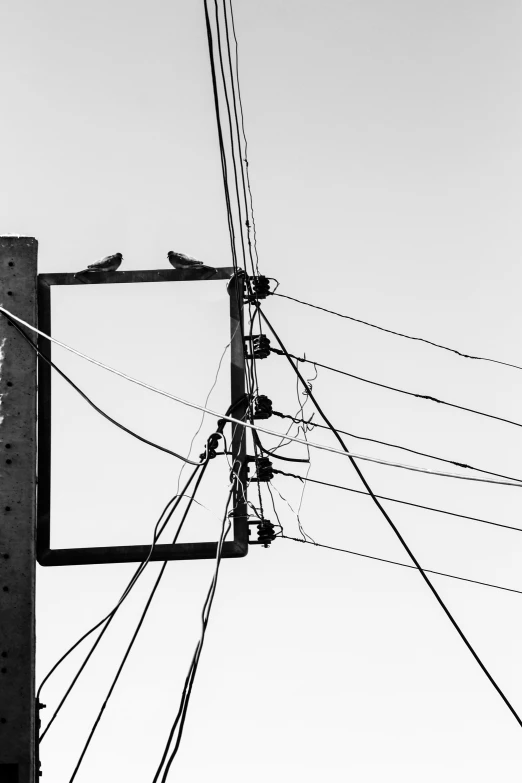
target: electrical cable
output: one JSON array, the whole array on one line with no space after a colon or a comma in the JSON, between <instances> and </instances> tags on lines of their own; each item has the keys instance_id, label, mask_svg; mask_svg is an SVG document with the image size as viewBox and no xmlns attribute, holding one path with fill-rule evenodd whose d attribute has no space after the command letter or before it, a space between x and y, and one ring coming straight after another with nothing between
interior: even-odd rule
<instances>
[{"instance_id":1,"label":"electrical cable","mask_svg":"<svg viewBox=\"0 0 522 783\"><path fill-rule=\"evenodd\" d=\"M416 565L406 564L392 560L362 553L311 541L296 538L282 534L276 537L281 538L301 543L310 544L319 547L350 554L356 556L402 567L410 569L417 570ZM495 584L463 577L456 575L424 568L424 572L437 575L486 587L519 594L522 594L522 590L519 590Z\"/></svg>"},{"instance_id":2,"label":"electrical cable","mask_svg":"<svg viewBox=\"0 0 522 783\"><path fill-rule=\"evenodd\" d=\"M337 428L338 433L347 435L356 439L374 443L388 447L398 449L410 453L456 466L457 467L471 470L489 475L514 481L522 481L522 480L515 477L491 471L458 461L441 457L400 445L373 438L362 436ZM296 423L302 424L306 426L311 430L317 428L329 431L327 426L311 420L299 419L288 414L284 414L278 411L272 410L272 415L284 419L290 419Z\"/></svg>"},{"instance_id":3,"label":"electrical cable","mask_svg":"<svg viewBox=\"0 0 522 783\"><path fill-rule=\"evenodd\" d=\"M467 515L452 511L445 510L400 499L375 494L375 496L381 500L409 506L442 514L449 515L467 520L498 527L518 532L522 532L522 528L520 528ZM324 486L338 489L370 497L372 496L367 492L335 484L301 476L294 474L285 472L274 468L272 473Z\"/></svg>"},{"instance_id":4,"label":"electrical cable","mask_svg":"<svg viewBox=\"0 0 522 783\"><path fill-rule=\"evenodd\" d=\"M150 550L146 558L139 565L114 608L101 620L83 635L63 654L46 675L39 686L36 699L39 699L44 685L65 659L91 634L104 623L106 623L80 666L40 737L39 742L43 740L62 708L69 695L108 628L122 604L128 596L150 561L156 544L162 533L185 494L200 467L196 467L186 483L182 493L171 498L165 507L158 520L154 529L153 538ZM160 524L169 507L173 502L174 504L160 528Z\"/></svg>"},{"instance_id":5,"label":"electrical cable","mask_svg":"<svg viewBox=\"0 0 522 783\"><path fill-rule=\"evenodd\" d=\"M250 184L249 171L248 150L248 146L244 123L244 117L239 78L239 56L238 43L235 28L232 0L230 0L230 11L233 35L234 36L236 56L236 78L238 101L240 109L241 124L244 142L244 155L243 160L245 164L245 176L250 202L250 215L252 226L247 220L247 234L249 246L253 248L256 259L255 265L256 267L256 273L259 277L259 260L257 248L257 236L254 212L252 192ZM253 244L250 239L250 228L252 229Z\"/></svg>"},{"instance_id":6,"label":"electrical cable","mask_svg":"<svg viewBox=\"0 0 522 783\"><path fill-rule=\"evenodd\" d=\"M69 783L73 782L81 765L95 732L114 690L139 633L158 587L164 574L168 561L164 561L142 612L135 630L104 700L93 724L71 777ZM172 545L175 544L179 536L205 472L208 465L208 459L202 467L196 480L195 486L181 520L172 541Z\"/></svg>"},{"instance_id":7,"label":"electrical cable","mask_svg":"<svg viewBox=\"0 0 522 783\"><path fill-rule=\"evenodd\" d=\"M186 679L177 714L170 730L162 757L152 783L157 783L162 768L165 763L172 740L177 727L179 728L175 744L167 762L162 778L162 783L166 781L171 766L179 748L182 736L192 689L204 643L206 631L216 589L219 572L224 541L232 523L227 524L228 510L233 491L232 487L229 492L224 512L220 537L216 553L215 567L213 576L203 607L201 618L201 630L200 637L196 646Z\"/></svg>"},{"instance_id":8,"label":"electrical cable","mask_svg":"<svg viewBox=\"0 0 522 783\"><path fill-rule=\"evenodd\" d=\"M309 392L310 397L323 421L330 427L332 432L348 456L351 463L366 490L371 496L376 506L391 528L421 575L428 587L480 668L506 705L521 728L522 728L522 719L486 667L430 580L401 533L375 495L355 459L349 452L343 440L323 411L312 391ZM301 381L303 388L306 388L306 383L296 364L294 364L281 340L265 314L258 305L259 310L264 321L274 336L280 347L284 352L288 362Z\"/></svg>"},{"instance_id":9,"label":"electrical cable","mask_svg":"<svg viewBox=\"0 0 522 783\"><path fill-rule=\"evenodd\" d=\"M226 414L217 413L204 406L191 402L132 377L101 362L88 356L39 330L11 313L0 306L0 311L51 342L103 369L143 388L189 407L204 411L217 418L232 422L244 428L281 438L281 434L258 425L237 419ZM522 486L520 483L490 479L431 470L380 459L338 449L292 436L286 435L287 439L307 446L337 454L344 457L355 457L359 459L380 464L432 475L507 486ZM260 308L261 316L266 317Z\"/></svg>"},{"instance_id":10,"label":"electrical cable","mask_svg":"<svg viewBox=\"0 0 522 783\"><path fill-rule=\"evenodd\" d=\"M419 394L368 379L321 363L316 361L302 358L289 353L288 356L298 362L312 363L322 368L365 383L408 396L422 399L456 409L468 412L479 416L488 418L510 424L517 427L522 427L522 423L481 411L442 400L430 395ZM281 350L270 348L271 353L281 355L285 355Z\"/></svg>"},{"instance_id":11,"label":"electrical cable","mask_svg":"<svg viewBox=\"0 0 522 783\"><path fill-rule=\"evenodd\" d=\"M40 738L40 743L57 716L72 689L88 662L119 608L128 595L150 561L156 544L182 499L189 496L190 501L202 505L195 499L194 494L187 496L186 492L200 467L206 467L210 458L208 446L211 435L206 442L206 455L202 463L197 465L183 488L182 493L178 495L179 485L173 498L167 503L158 520L154 529L153 540L148 555L139 565L116 605L111 612L88 631L67 650L55 664L45 677L39 687L36 698L39 698L43 687L49 678L58 667L81 643L101 625L106 621L106 624L98 636L58 706ZM238 402L230 404L228 411L232 410L237 406ZM218 425L218 434L223 427ZM168 512L170 504L174 504L172 508ZM185 516L180 524L184 523ZM163 518L169 512L164 521Z\"/></svg>"},{"instance_id":12,"label":"electrical cable","mask_svg":"<svg viewBox=\"0 0 522 783\"><path fill-rule=\"evenodd\" d=\"M98 413L118 428L140 441L156 449L166 453L181 460L187 464L198 465L203 463L193 461L147 439L128 428L114 419L99 407L55 364L46 356L44 355L25 332L19 327L17 323L8 316L6 316L8 321L23 337L29 344L35 352L44 362L58 373L88 404Z\"/></svg>"},{"instance_id":13,"label":"electrical cable","mask_svg":"<svg viewBox=\"0 0 522 783\"><path fill-rule=\"evenodd\" d=\"M488 362L520 370L522 370L522 366L486 357L466 354L456 349L448 347L426 339L409 335L385 328L369 322L319 306L298 299L284 294L277 294L273 291L273 295L283 298L288 299L306 306L323 311L336 316L397 336L411 340L422 342L429 345L455 354L463 358Z\"/></svg>"}]
</instances>

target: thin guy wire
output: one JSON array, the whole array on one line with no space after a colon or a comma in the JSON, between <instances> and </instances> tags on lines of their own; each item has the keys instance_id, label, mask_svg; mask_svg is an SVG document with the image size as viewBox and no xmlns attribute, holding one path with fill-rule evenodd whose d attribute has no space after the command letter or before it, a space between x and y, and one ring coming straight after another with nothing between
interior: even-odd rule
<instances>
[{"instance_id":1,"label":"thin guy wire","mask_svg":"<svg viewBox=\"0 0 522 783\"><path fill-rule=\"evenodd\" d=\"M316 361L302 358L289 353L290 357L298 362L312 363L318 366L328 370L374 386L412 397L429 401L484 417L510 424L517 427L522 427L521 423L498 416L467 407L445 401L430 395L419 394L368 379L331 366L326 365ZM278 349L271 349L272 353L283 355Z\"/></svg>"},{"instance_id":2,"label":"thin guy wire","mask_svg":"<svg viewBox=\"0 0 522 783\"><path fill-rule=\"evenodd\" d=\"M211 395L218 381L220 371L223 359L235 336L239 327L239 323L238 323L229 341L223 351L219 360L213 383L209 390L205 399L205 407L207 406ZM203 413L198 428L193 435L188 450L188 457L190 457L195 440L199 434L203 426L206 414L207 413ZM178 475L177 490L178 492L184 466L182 466Z\"/></svg>"},{"instance_id":3,"label":"thin guy wire","mask_svg":"<svg viewBox=\"0 0 522 783\"><path fill-rule=\"evenodd\" d=\"M455 354L463 358L475 360L483 361L522 370L522 366L486 357L466 354L456 349L448 347L426 339L409 335L385 328L369 322L319 306L298 299L284 294L278 294L274 292L273 295L291 300L306 306L323 311L328 313L390 334L415 341L422 342L429 345Z\"/></svg>"},{"instance_id":4,"label":"thin guy wire","mask_svg":"<svg viewBox=\"0 0 522 783\"><path fill-rule=\"evenodd\" d=\"M70 352L103 369L141 387L191 408L206 412L213 416L239 425L247 429L264 433L279 438L281 434L260 426L234 418L226 414L217 413L204 406L191 402L132 377L82 353L32 326L0 306L0 311L46 339ZM522 484L505 481L500 481L437 471L402 464L342 450L298 438L290 435L284 436L289 440L346 457L351 457L392 467L396 467L427 474L493 484L522 487ZM265 319L264 313L260 310Z\"/></svg>"},{"instance_id":5,"label":"thin guy wire","mask_svg":"<svg viewBox=\"0 0 522 783\"><path fill-rule=\"evenodd\" d=\"M375 495L353 456L349 455L350 462L375 504L390 526L421 575L428 587L480 668L506 705L521 728L522 728L522 720L509 700L488 670L462 630L436 589L428 577L403 536ZM259 308L263 319L277 341L280 347L285 353L287 360L294 371L299 377L304 388L306 388L306 383L297 366L292 361L281 340L263 311ZM322 410L312 391L310 391L310 397L314 403L319 414L332 431L344 450L349 454L348 450L341 437Z\"/></svg>"},{"instance_id":6,"label":"thin guy wire","mask_svg":"<svg viewBox=\"0 0 522 783\"><path fill-rule=\"evenodd\" d=\"M417 570L416 565L406 564L392 560L324 544L296 538L282 534L276 537L281 538L332 550L350 554L360 557L394 565L410 569ZM519 594L522 594L522 590L507 587L472 579L434 570L423 568L424 572L437 575L486 587Z\"/></svg>"}]
</instances>

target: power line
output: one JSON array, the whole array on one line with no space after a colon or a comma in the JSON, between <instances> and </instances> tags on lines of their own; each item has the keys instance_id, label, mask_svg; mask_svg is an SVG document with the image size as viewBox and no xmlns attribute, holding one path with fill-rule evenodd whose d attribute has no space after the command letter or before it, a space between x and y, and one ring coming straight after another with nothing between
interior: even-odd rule
<instances>
[{"instance_id":1,"label":"power line","mask_svg":"<svg viewBox=\"0 0 522 783\"><path fill-rule=\"evenodd\" d=\"M42 681L37 692L37 699L39 699L44 686L55 671L72 652L89 636L102 625L106 623L80 666L45 728L39 739L41 743L57 717L69 695L111 623L119 609L128 596L150 561L156 544L163 531L185 495L187 490L201 466L197 466L187 481L181 493L171 498L160 515L154 529L153 540L148 555L139 565L114 608L101 620L80 637L59 659L49 671ZM172 505L171 511L167 509ZM163 519L168 510L168 515Z\"/></svg>"},{"instance_id":2,"label":"power line","mask_svg":"<svg viewBox=\"0 0 522 783\"><path fill-rule=\"evenodd\" d=\"M296 356L292 354L288 354L288 356L298 362L310 363L328 370L365 383L399 393L405 395L433 402L456 409L465 411L483 417L489 418L507 423L517 427L522 427L522 423L511 420L467 407L445 401L430 395L419 394L368 379L331 366L326 365L316 361ZM270 349L273 354L284 355L284 352L277 349Z\"/></svg>"},{"instance_id":3,"label":"power line","mask_svg":"<svg viewBox=\"0 0 522 783\"><path fill-rule=\"evenodd\" d=\"M230 520L227 526L228 510L232 496L233 488L229 492L223 518L220 537L217 548L214 574L203 606L201 618L201 632L193 656L185 682L177 714L171 727L161 760L154 777L153 783L157 783L162 768L165 762L176 728L179 726L176 742L163 772L162 783L166 782L171 765L178 751L182 736L192 690L205 638L207 627L216 589L222 556L223 544L231 526Z\"/></svg>"},{"instance_id":4,"label":"power line","mask_svg":"<svg viewBox=\"0 0 522 783\"><path fill-rule=\"evenodd\" d=\"M92 726L88 736L69 782L72 783L76 776L104 712L111 697L145 619L155 594L164 574L168 561L164 561L141 614L134 632L107 693L104 701ZM208 460L201 469L187 506L173 538L172 544L176 543L188 514L208 464Z\"/></svg>"},{"instance_id":5,"label":"power line","mask_svg":"<svg viewBox=\"0 0 522 783\"><path fill-rule=\"evenodd\" d=\"M522 367L511 363L485 357L466 354L456 349L448 347L426 339L409 335L402 333L344 314L286 295L280 294L274 292L272 295L288 299L306 306L323 311L336 316L397 336L411 340L422 342L429 345L455 354L463 358L475 360L483 361L522 370Z\"/></svg>"},{"instance_id":6,"label":"power line","mask_svg":"<svg viewBox=\"0 0 522 783\"><path fill-rule=\"evenodd\" d=\"M375 497L386 501L409 506L442 514L449 515L467 520L498 527L518 532L522 532L522 528L491 521L459 513L395 498L376 494ZM273 473L297 479L303 482L309 482L328 487L334 488L369 497L372 497L368 492L310 478L286 472L273 468Z\"/></svg>"},{"instance_id":7,"label":"power line","mask_svg":"<svg viewBox=\"0 0 522 783\"><path fill-rule=\"evenodd\" d=\"M406 564L392 560L329 545L318 543L281 534L276 537L281 538L301 543L310 544L317 547L324 548L357 556L410 569L417 570L416 565ZM490 588L516 593L522 595L522 590L507 587L463 577L456 575L424 568L424 572L483 586Z\"/></svg>"},{"instance_id":8,"label":"power line","mask_svg":"<svg viewBox=\"0 0 522 783\"><path fill-rule=\"evenodd\" d=\"M106 624L96 639L68 688L40 738L41 742L60 711L70 693L120 607L131 591L150 561L156 544L183 498L188 497L189 503L180 524L173 543L176 541L192 503L202 504L195 499L195 493L210 459L208 448L209 441L217 433L221 433L222 425L218 425L217 431L207 439L205 461L196 467L185 484L181 493L175 495L169 501L160 515L153 532L153 540L148 555L139 565L113 610L89 630L68 649L54 665L44 678L38 689L37 698L39 698L45 684L53 673L70 654L91 634L104 623ZM202 471L194 492L190 496L186 493L200 467ZM230 408L234 407L233 403Z\"/></svg>"},{"instance_id":9,"label":"power line","mask_svg":"<svg viewBox=\"0 0 522 783\"><path fill-rule=\"evenodd\" d=\"M217 418L234 423L250 430L260 432L280 438L281 434L260 426L234 418L227 414L218 413L204 406L191 402L132 377L101 362L71 347L22 320L1 306L0 311L51 342L97 366L134 384L191 408L205 412ZM355 458L388 466L401 468L417 472L446 477L486 483L522 487L520 483L475 477L437 471L403 464L342 450L285 434L285 438L297 443L351 458ZM260 314L265 318L266 317L259 307Z\"/></svg>"},{"instance_id":10,"label":"power line","mask_svg":"<svg viewBox=\"0 0 522 783\"><path fill-rule=\"evenodd\" d=\"M522 481L521 479L480 468L458 461L440 457L435 455L417 450L411 448L377 439L359 435L337 428L338 432L354 438L405 451L420 456L425 457L466 469L514 481ZM307 425L311 429L319 428L329 431L329 427L320 423L296 417L276 411L272 410L272 415L284 419L291 419L294 423Z\"/></svg>"},{"instance_id":11,"label":"power line","mask_svg":"<svg viewBox=\"0 0 522 783\"><path fill-rule=\"evenodd\" d=\"M179 459L188 464L195 465L201 465L202 463L191 460L147 439L133 431L114 419L93 402L59 367L43 354L24 331L8 316L6 316L9 322L24 338L35 352L44 362L58 373L88 404L98 413L118 428L145 444Z\"/></svg>"},{"instance_id":12,"label":"power line","mask_svg":"<svg viewBox=\"0 0 522 783\"><path fill-rule=\"evenodd\" d=\"M349 454L348 450L341 437L329 420L319 404L312 390L308 390L310 398L314 403L319 414L331 430L348 456L352 465L364 486L382 515L386 520L416 567L435 598L484 674L515 718L520 727L522 727L522 720L513 706L486 667L430 580L401 533L375 495L355 459ZM274 336L292 368L301 381L303 388L307 388L306 383L297 366L293 362L281 340L266 316L258 305L262 318Z\"/></svg>"}]
</instances>

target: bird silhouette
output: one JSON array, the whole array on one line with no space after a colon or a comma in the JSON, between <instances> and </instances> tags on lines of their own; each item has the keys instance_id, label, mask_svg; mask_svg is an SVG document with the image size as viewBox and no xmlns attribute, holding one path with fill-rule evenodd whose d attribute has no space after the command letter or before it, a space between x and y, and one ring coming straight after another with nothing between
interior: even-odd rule
<instances>
[{"instance_id":1,"label":"bird silhouette","mask_svg":"<svg viewBox=\"0 0 522 783\"><path fill-rule=\"evenodd\" d=\"M75 277L85 274L107 272L112 272L118 269L122 262L123 258L121 253L116 253L112 255L109 255L94 263L87 266L88 267L75 274Z\"/></svg>"},{"instance_id":2,"label":"bird silhouette","mask_svg":"<svg viewBox=\"0 0 522 783\"><path fill-rule=\"evenodd\" d=\"M176 269L196 269L209 270L216 272L216 268L209 266L198 260L179 252L169 251L168 254L168 259L171 265Z\"/></svg>"}]
</instances>

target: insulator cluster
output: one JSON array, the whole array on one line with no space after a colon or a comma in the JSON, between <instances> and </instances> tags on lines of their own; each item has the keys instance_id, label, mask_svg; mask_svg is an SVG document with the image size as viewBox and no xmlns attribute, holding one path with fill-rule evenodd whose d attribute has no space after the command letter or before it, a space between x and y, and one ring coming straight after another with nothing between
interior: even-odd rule
<instances>
[{"instance_id":1,"label":"insulator cluster","mask_svg":"<svg viewBox=\"0 0 522 783\"><path fill-rule=\"evenodd\" d=\"M266 299L270 291L270 280L266 276L260 275L258 276L253 276L249 278L251 284L252 294L249 298L249 301L253 301L257 300Z\"/></svg>"},{"instance_id":2,"label":"insulator cluster","mask_svg":"<svg viewBox=\"0 0 522 783\"><path fill-rule=\"evenodd\" d=\"M270 543L275 539L275 529L273 524L268 520L263 520L257 524L258 538L258 542L264 546L265 548L269 547Z\"/></svg>"},{"instance_id":3,"label":"insulator cluster","mask_svg":"<svg viewBox=\"0 0 522 783\"><path fill-rule=\"evenodd\" d=\"M221 434L216 432L216 433L211 434L207 440L207 450L199 455L200 460L206 459L208 456L208 459L212 459L216 457L219 442L222 438Z\"/></svg>"},{"instance_id":4,"label":"insulator cluster","mask_svg":"<svg viewBox=\"0 0 522 783\"><path fill-rule=\"evenodd\" d=\"M272 463L268 457L259 456L255 458L256 474L257 472L256 479L259 482L269 482L274 478L274 474L273 470Z\"/></svg>"},{"instance_id":5,"label":"insulator cluster","mask_svg":"<svg viewBox=\"0 0 522 783\"><path fill-rule=\"evenodd\" d=\"M252 358L257 359L263 359L267 358L270 354L270 339L264 335L262 334L252 336Z\"/></svg>"},{"instance_id":6,"label":"insulator cluster","mask_svg":"<svg viewBox=\"0 0 522 783\"><path fill-rule=\"evenodd\" d=\"M254 402L253 419L267 419L271 417L273 411L272 408L272 401L265 395L258 395Z\"/></svg>"}]
</instances>

